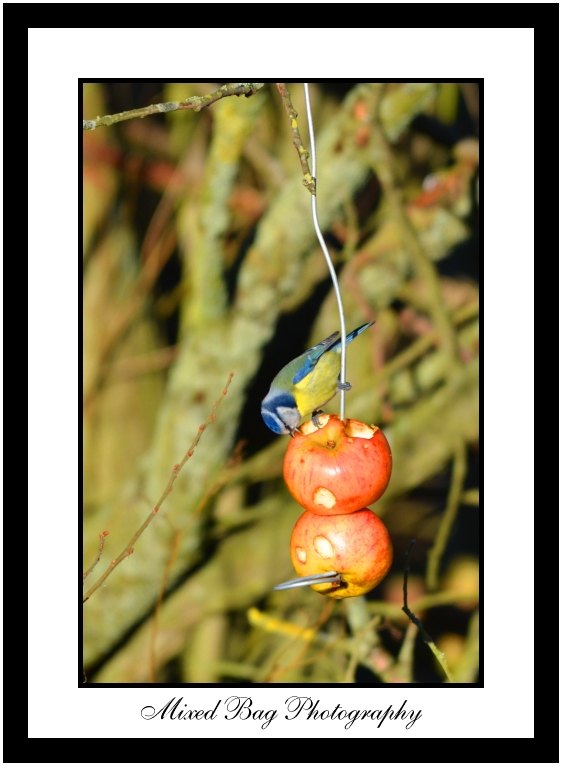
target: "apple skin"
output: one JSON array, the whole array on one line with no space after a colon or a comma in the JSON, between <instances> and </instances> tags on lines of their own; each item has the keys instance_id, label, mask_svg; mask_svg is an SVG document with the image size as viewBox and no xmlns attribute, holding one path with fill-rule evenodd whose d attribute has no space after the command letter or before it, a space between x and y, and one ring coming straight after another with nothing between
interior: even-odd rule
<instances>
[{"instance_id":1,"label":"apple skin","mask_svg":"<svg viewBox=\"0 0 562 766\"><path fill-rule=\"evenodd\" d=\"M291 535L290 548L291 560L298 575L303 576L335 571L342 575L342 585L324 584L310 586L316 591L336 599L358 596L368 592L381 582L391 567L393 556L393 549L388 529L382 520L371 510L365 508L352 513L335 516L324 516L305 511L298 520Z\"/></svg>"},{"instance_id":2,"label":"apple skin","mask_svg":"<svg viewBox=\"0 0 562 766\"><path fill-rule=\"evenodd\" d=\"M388 442L380 429L352 419L340 420L337 416L324 414L319 416L320 429L311 420L304 423L289 442L284 459L283 468L284 478L290 492L297 502L307 510L322 515L338 515L351 513L373 503L381 497L388 485L392 468L392 457Z\"/></svg>"}]
</instances>

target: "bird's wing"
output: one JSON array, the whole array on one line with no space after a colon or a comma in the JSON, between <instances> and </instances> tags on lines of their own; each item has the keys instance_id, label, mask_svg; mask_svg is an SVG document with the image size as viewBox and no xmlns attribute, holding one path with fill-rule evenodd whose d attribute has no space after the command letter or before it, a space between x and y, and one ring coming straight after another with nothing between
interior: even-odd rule
<instances>
[{"instance_id":1,"label":"bird's wing","mask_svg":"<svg viewBox=\"0 0 562 766\"><path fill-rule=\"evenodd\" d=\"M335 332L319 343L306 351L301 356L302 362L294 376L292 381L295 385L302 380L313 370L321 356L331 347L339 336L339 332Z\"/></svg>"}]
</instances>

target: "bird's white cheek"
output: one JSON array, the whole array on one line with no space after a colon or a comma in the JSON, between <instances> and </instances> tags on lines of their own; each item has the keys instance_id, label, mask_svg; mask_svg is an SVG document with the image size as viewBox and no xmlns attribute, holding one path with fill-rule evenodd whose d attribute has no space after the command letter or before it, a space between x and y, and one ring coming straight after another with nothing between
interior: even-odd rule
<instances>
[{"instance_id":1,"label":"bird's white cheek","mask_svg":"<svg viewBox=\"0 0 562 766\"><path fill-rule=\"evenodd\" d=\"M279 417L287 427L289 430L295 428L299 425L300 421L300 414L296 407L289 408L280 406L276 410Z\"/></svg>"}]
</instances>

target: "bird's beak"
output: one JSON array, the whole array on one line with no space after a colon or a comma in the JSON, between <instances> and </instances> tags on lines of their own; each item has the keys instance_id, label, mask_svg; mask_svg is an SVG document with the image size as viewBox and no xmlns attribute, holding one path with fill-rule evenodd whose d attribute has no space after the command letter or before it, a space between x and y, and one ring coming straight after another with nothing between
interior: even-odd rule
<instances>
[{"instance_id":1,"label":"bird's beak","mask_svg":"<svg viewBox=\"0 0 562 766\"><path fill-rule=\"evenodd\" d=\"M274 590L284 590L313 585L323 584L342 585L342 578L340 574L334 571L327 572L315 575L303 576L284 582L274 587Z\"/></svg>"}]
</instances>

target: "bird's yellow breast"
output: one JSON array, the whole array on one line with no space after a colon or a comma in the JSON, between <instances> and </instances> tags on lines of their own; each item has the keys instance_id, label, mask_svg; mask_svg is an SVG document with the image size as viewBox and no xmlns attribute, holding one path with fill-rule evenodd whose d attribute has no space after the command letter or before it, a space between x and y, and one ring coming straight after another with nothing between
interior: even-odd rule
<instances>
[{"instance_id":1,"label":"bird's yellow breast","mask_svg":"<svg viewBox=\"0 0 562 766\"><path fill-rule=\"evenodd\" d=\"M328 351L321 357L312 371L294 386L294 397L301 416L305 416L320 408L334 396L337 390L337 381L340 368L340 354Z\"/></svg>"}]
</instances>

